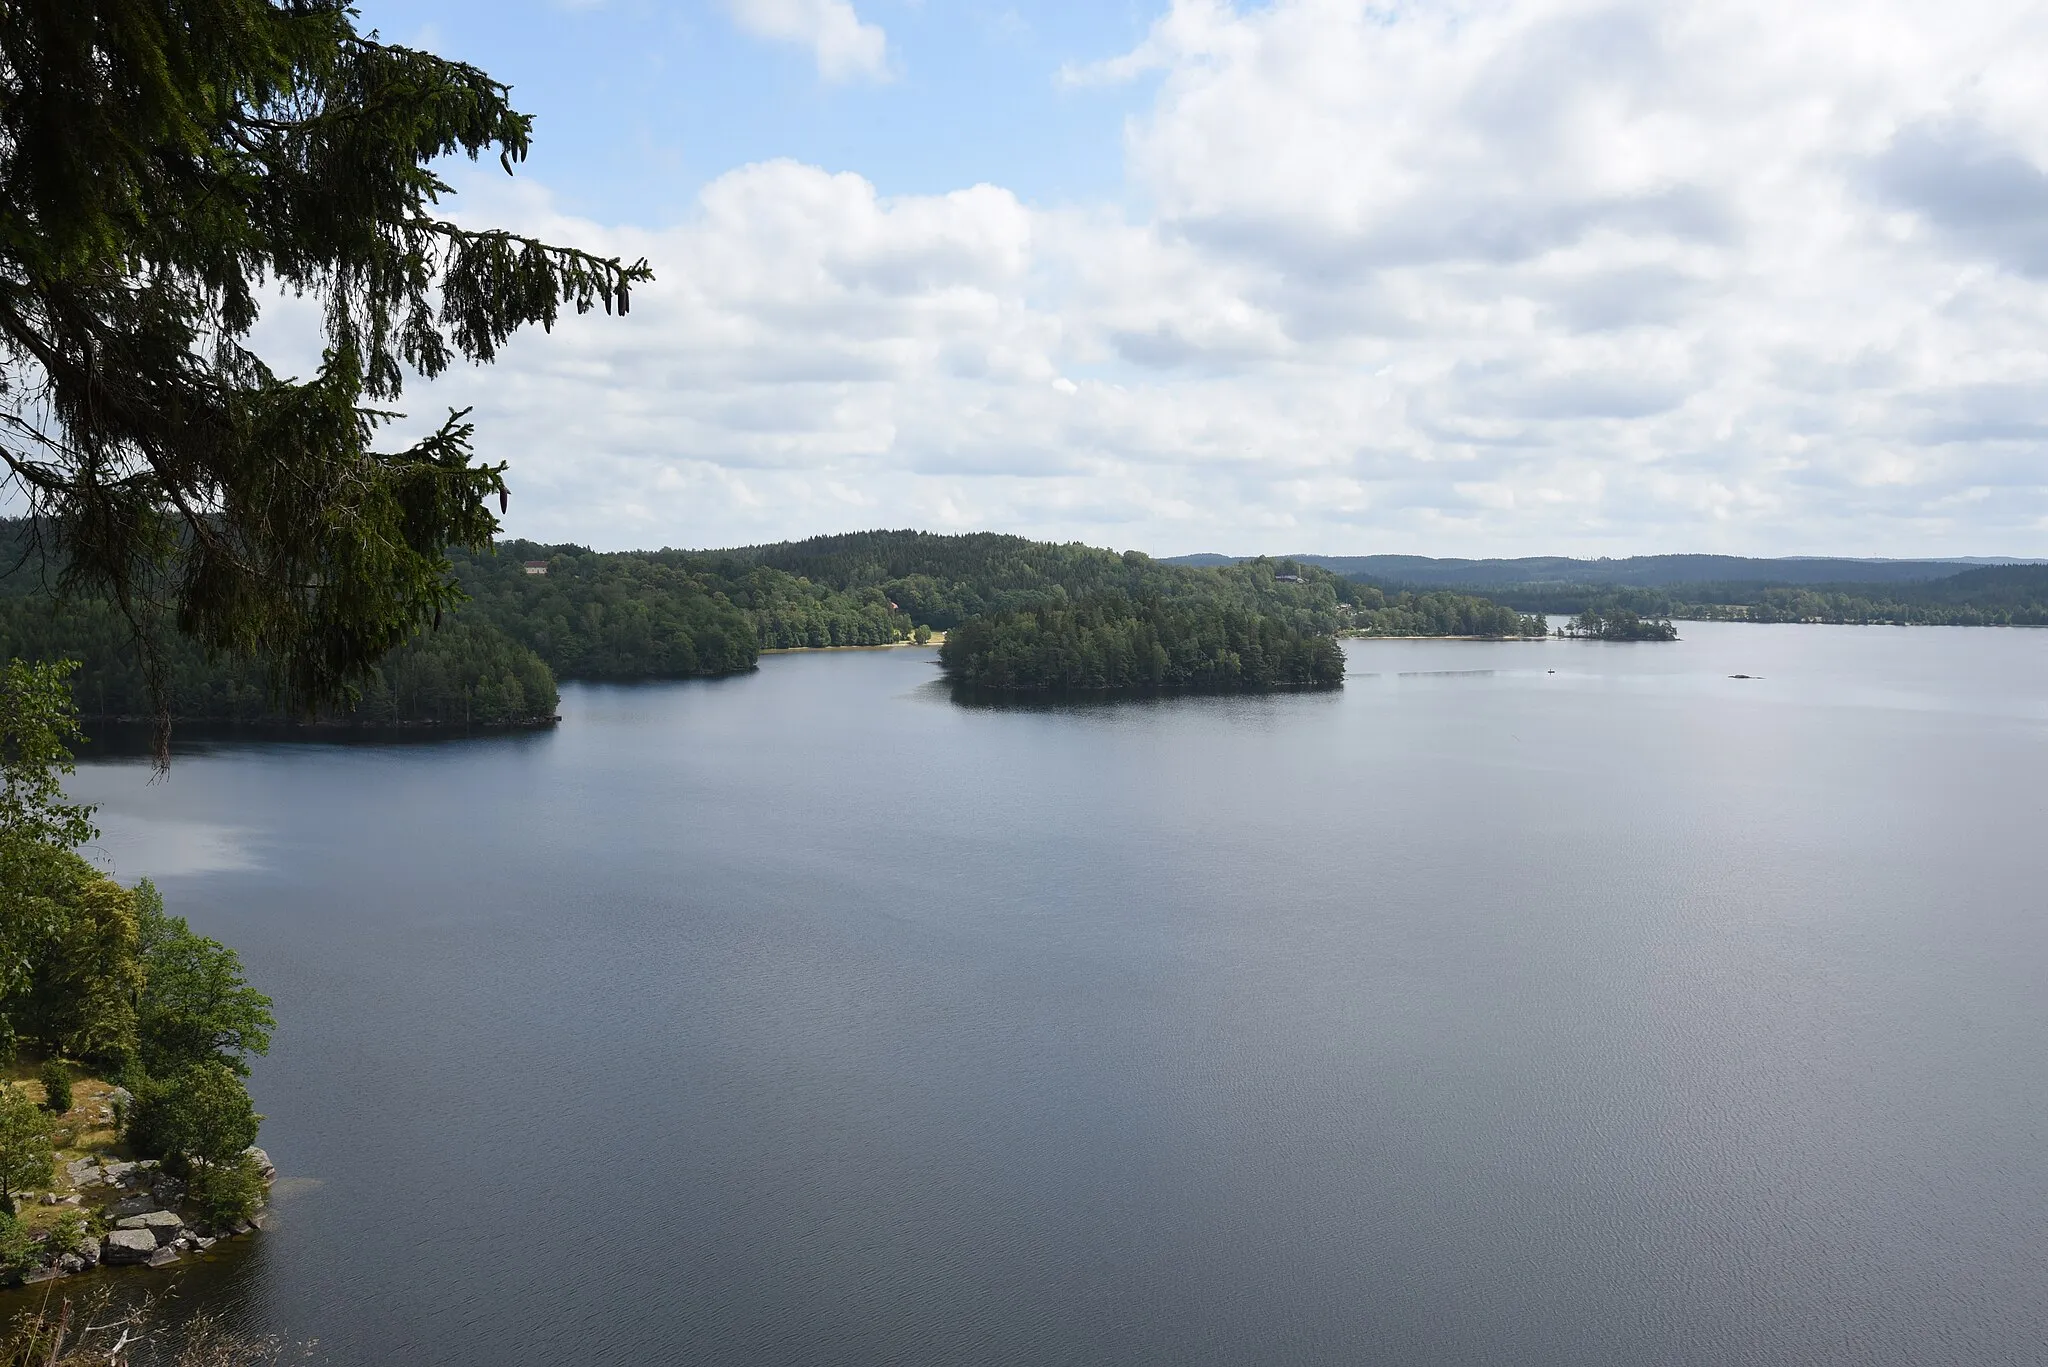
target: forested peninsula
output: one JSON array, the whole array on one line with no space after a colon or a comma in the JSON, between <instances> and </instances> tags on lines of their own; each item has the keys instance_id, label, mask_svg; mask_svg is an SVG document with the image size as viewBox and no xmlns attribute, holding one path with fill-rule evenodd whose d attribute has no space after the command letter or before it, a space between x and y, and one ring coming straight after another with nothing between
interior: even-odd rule
<instances>
[{"instance_id":1,"label":"forested peninsula","mask_svg":"<svg viewBox=\"0 0 2048 1367\"><path fill-rule=\"evenodd\" d=\"M712 551L605 552L507 539L483 555L451 551L449 579L463 597L440 622L385 658L353 701L307 719L281 710L260 666L212 656L164 623L156 633L173 717L182 721L474 729L543 725L555 717L558 680L640 680L719 676L751 670L764 650L888 645L968 629L945 663L954 678L1005 690L1317 686L1342 678L1335 636L1541 636L1542 621L1472 594L1384 590L1299 561L1261 559L1220 566L1173 565L1142 554L998 535L876 531ZM60 594L47 567L19 552L0 581L0 653L17 658L80 661L72 686L88 720L144 719L151 714L150 689L128 619L105 600ZM28 528L14 523L0 541L22 551Z\"/></svg>"}]
</instances>

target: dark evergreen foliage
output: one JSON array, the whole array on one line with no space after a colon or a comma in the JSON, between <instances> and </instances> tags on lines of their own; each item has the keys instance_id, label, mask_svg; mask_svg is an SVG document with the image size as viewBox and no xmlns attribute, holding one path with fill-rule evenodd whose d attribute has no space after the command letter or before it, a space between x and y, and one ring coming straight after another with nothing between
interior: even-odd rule
<instances>
[{"instance_id":1,"label":"dark evergreen foliage","mask_svg":"<svg viewBox=\"0 0 2048 1367\"><path fill-rule=\"evenodd\" d=\"M52 1058L45 1061L38 1070L38 1078L45 1090L44 1108L56 1115L68 1114L74 1103L70 1068L60 1059Z\"/></svg>"},{"instance_id":2,"label":"dark evergreen foliage","mask_svg":"<svg viewBox=\"0 0 2048 1367\"><path fill-rule=\"evenodd\" d=\"M620 311L647 269L499 232L459 227L436 211L449 187L430 169L443 156L496 154L507 170L527 153L531 120L509 107L506 88L475 68L359 34L346 0L42 0L0 6L0 464L46 524L69 586L118 606L144 645L143 683L169 707L169 674L154 664L172 627L211 650L261 662L288 709L335 703L454 601L444 548L487 544L506 495L502 465L475 464L461 414L409 449L379 453L371 440L408 367L431 377L459 358L488 362L516 328L599 306ZM317 373L302 381L276 376L245 344L264 286L314 296L325 314L326 351Z\"/></svg>"},{"instance_id":3,"label":"dark evergreen foliage","mask_svg":"<svg viewBox=\"0 0 2048 1367\"><path fill-rule=\"evenodd\" d=\"M359 688L356 700L323 708L316 718L329 725L527 725L554 717L559 693L547 666L530 651L487 626L455 619L423 634L386 656ZM120 613L104 602L0 595L0 655L42 660L71 659L83 662L71 683L85 717L98 720L151 718L156 705L146 666ZM177 719L250 723L304 720L280 705L261 666L247 661L208 660L203 649L189 639L170 637L161 642L162 701Z\"/></svg>"}]
</instances>

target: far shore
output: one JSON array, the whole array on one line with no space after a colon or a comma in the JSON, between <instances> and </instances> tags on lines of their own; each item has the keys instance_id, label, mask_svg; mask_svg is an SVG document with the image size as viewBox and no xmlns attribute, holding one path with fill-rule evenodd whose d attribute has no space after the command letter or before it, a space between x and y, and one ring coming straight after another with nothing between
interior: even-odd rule
<instances>
[{"instance_id":1,"label":"far shore","mask_svg":"<svg viewBox=\"0 0 2048 1367\"><path fill-rule=\"evenodd\" d=\"M1479 642L1539 642L1552 639L1548 636L1435 635L1400 635L1339 632L1338 639L1358 641L1456 641Z\"/></svg>"},{"instance_id":2,"label":"far shore","mask_svg":"<svg viewBox=\"0 0 2048 1367\"><path fill-rule=\"evenodd\" d=\"M923 646L927 648L934 648L943 644L946 638L945 632L934 632L926 642L921 643L909 640L881 644L840 646L763 648L757 653L764 655L795 653L820 653L870 650L891 650L901 648Z\"/></svg>"}]
</instances>

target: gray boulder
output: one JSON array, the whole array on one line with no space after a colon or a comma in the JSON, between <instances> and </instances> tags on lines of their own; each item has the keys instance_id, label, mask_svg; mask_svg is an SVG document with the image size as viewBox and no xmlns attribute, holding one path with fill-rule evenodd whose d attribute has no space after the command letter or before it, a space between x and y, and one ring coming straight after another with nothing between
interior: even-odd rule
<instances>
[{"instance_id":1,"label":"gray boulder","mask_svg":"<svg viewBox=\"0 0 2048 1367\"><path fill-rule=\"evenodd\" d=\"M151 1267L158 1267L165 1266L180 1260L181 1255L177 1249L169 1247L165 1247L158 1250L147 1259L147 1265Z\"/></svg>"},{"instance_id":2,"label":"gray boulder","mask_svg":"<svg viewBox=\"0 0 2048 1367\"><path fill-rule=\"evenodd\" d=\"M101 1258L101 1249L98 1243L88 1242L76 1250L75 1254L85 1266L89 1268L97 1265Z\"/></svg>"},{"instance_id":3,"label":"gray boulder","mask_svg":"<svg viewBox=\"0 0 2048 1367\"><path fill-rule=\"evenodd\" d=\"M68 1275L83 1272L91 1265L79 1254L67 1252L59 1256L53 1265Z\"/></svg>"},{"instance_id":4,"label":"gray boulder","mask_svg":"<svg viewBox=\"0 0 2048 1367\"><path fill-rule=\"evenodd\" d=\"M146 1193L137 1193L120 1198L104 1207L102 1213L107 1220L117 1222L124 1218L145 1213L159 1209L159 1205L152 1196Z\"/></svg>"},{"instance_id":5,"label":"gray boulder","mask_svg":"<svg viewBox=\"0 0 2048 1367\"><path fill-rule=\"evenodd\" d=\"M32 1284L55 1279L64 1275L63 1271L53 1265L35 1267L23 1274L21 1279L24 1284Z\"/></svg>"},{"instance_id":6,"label":"gray boulder","mask_svg":"<svg viewBox=\"0 0 2048 1367\"><path fill-rule=\"evenodd\" d=\"M158 1253L158 1245L154 1233L145 1229L117 1229L107 1234L102 1247L102 1258L108 1265L131 1265L149 1262Z\"/></svg>"},{"instance_id":7,"label":"gray boulder","mask_svg":"<svg viewBox=\"0 0 2048 1367\"><path fill-rule=\"evenodd\" d=\"M263 1180L267 1183L276 1180L277 1169L267 1153L263 1148L251 1145L244 1153L254 1160Z\"/></svg>"},{"instance_id":8,"label":"gray boulder","mask_svg":"<svg viewBox=\"0 0 2048 1367\"><path fill-rule=\"evenodd\" d=\"M119 1219L115 1224L118 1230L146 1230L152 1233L159 1245L170 1243L178 1237L183 1228L183 1221L179 1215L171 1211L154 1211Z\"/></svg>"}]
</instances>

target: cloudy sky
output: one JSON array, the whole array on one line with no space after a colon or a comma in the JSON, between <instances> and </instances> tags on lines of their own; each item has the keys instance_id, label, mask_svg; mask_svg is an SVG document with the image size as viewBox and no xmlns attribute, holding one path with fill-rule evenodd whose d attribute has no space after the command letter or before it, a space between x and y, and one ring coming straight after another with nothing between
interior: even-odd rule
<instances>
[{"instance_id":1,"label":"cloudy sky","mask_svg":"<svg viewBox=\"0 0 2048 1367\"><path fill-rule=\"evenodd\" d=\"M2048 554L2048 10L2007 0L1406 3L1170 0L365 0L364 19L389 37L484 65L537 117L537 153L517 178L460 165L454 213L652 262L658 277L624 321L599 317L523 337L497 365L407 390L415 414L474 404L483 450L513 461L512 533L607 547L729 544L875 526L998 530L1152 550L1617 554L1684 549L1769 554Z\"/></svg>"}]
</instances>

